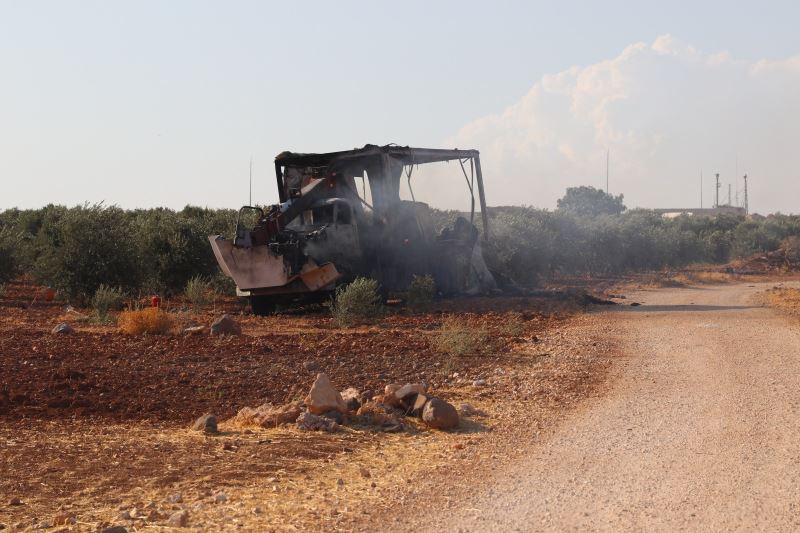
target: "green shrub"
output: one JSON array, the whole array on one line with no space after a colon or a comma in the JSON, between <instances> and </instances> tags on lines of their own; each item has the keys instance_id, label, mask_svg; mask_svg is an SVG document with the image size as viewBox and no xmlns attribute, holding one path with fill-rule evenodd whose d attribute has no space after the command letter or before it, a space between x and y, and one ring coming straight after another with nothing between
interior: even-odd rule
<instances>
[{"instance_id":1,"label":"green shrub","mask_svg":"<svg viewBox=\"0 0 800 533\"><path fill-rule=\"evenodd\" d=\"M20 240L19 236L14 234L10 229L6 228L0 227L0 283L13 279L18 272L18 265L16 257L17 245Z\"/></svg>"},{"instance_id":2,"label":"green shrub","mask_svg":"<svg viewBox=\"0 0 800 533\"><path fill-rule=\"evenodd\" d=\"M123 294L121 289L101 284L95 292L91 300L91 305L99 320L104 322L108 320L110 311L122 308Z\"/></svg>"},{"instance_id":3,"label":"green shrub","mask_svg":"<svg viewBox=\"0 0 800 533\"><path fill-rule=\"evenodd\" d=\"M336 323L341 327L345 327L361 323L371 322L382 316L384 311L377 281L365 278L356 278L353 282L336 290L335 299L331 306L331 312Z\"/></svg>"},{"instance_id":4,"label":"green shrub","mask_svg":"<svg viewBox=\"0 0 800 533\"><path fill-rule=\"evenodd\" d=\"M407 305L414 311L421 311L429 308L436 294L436 286L433 277L429 275L420 276L414 275L408 289L407 298Z\"/></svg>"},{"instance_id":5,"label":"green shrub","mask_svg":"<svg viewBox=\"0 0 800 533\"><path fill-rule=\"evenodd\" d=\"M129 290L138 289L140 280L140 263L126 212L118 208L95 205L73 208L45 220L36 239L38 254L34 268L35 277L39 283L54 287L71 299L82 304L88 302L96 290L103 284Z\"/></svg>"},{"instance_id":6,"label":"green shrub","mask_svg":"<svg viewBox=\"0 0 800 533\"><path fill-rule=\"evenodd\" d=\"M486 328L477 324L465 317L454 315L447 315L444 319L433 340L434 347L440 352L458 358L470 355L479 355L486 352L489 348L489 335Z\"/></svg>"},{"instance_id":7,"label":"green shrub","mask_svg":"<svg viewBox=\"0 0 800 533\"><path fill-rule=\"evenodd\" d=\"M193 276L187 283L184 292L184 296L194 310L197 311L203 307L208 305L214 302L214 291L210 282L201 276Z\"/></svg>"}]
</instances>

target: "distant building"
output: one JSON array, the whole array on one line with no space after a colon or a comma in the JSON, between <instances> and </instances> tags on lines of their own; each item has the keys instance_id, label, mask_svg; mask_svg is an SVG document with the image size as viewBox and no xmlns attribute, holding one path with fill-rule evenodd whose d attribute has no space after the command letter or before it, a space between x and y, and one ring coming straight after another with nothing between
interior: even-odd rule
<instances>
[{"instance_id":1,"label":"distant building","mask_svg":"<svg viewBox=\"0 0 800 533\"><path fill-rule=\"evenodd\" d=\"M660 213L664 216L670 218L686 214L689 215L703 217L715 217L721 215L726 215L746 216L746 211L744 207L721 205L721 206L710 208L663 208L653 209L654 212Z\"/></svg>"}]
</instances>

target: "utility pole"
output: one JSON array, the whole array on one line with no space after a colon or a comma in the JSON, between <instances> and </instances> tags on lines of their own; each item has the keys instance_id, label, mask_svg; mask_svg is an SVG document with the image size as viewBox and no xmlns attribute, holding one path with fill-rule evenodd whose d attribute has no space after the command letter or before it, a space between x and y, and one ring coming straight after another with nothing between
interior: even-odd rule
<instances>
[{"instance_id":1,"label":"utility pole","mask_svg":"<svg viewBox=\"0 0 800 533\"><path fill-rule=\"evenodd\" d=\"M251 206L252 204L252 155L250 159L249 174L249 198L248 205Z\"/></svg>"},{"instance_id":2,"label":"utility pole","mask_svg":"<svg viewBox=\"0 0 800 533\"><path fill-rule=\"evenodd\" d=\"M719 178L720 174L716 172L715 176L716 178L715 199L715 203L714 207L719 207L719 191L720 187Z\"/></svg>"},{"instance_id":3,"label":"utility pole","mask_svg":"<svg viewBox=\"0 0 800 533\"><path fill-rule=\"evenodd\" d=\"M745 215L749 215L748 189L747 174L745 174L744 177L744 201Z\"/></svg>"},{"instance_id":4,"label":"utility pole","mask_svg":"<svg viewBox=\"0 0 800 533\"><path fill-rule=\"evenodd\" d=\"M700 175L700 207L702 210L703 206L703 172L701 168Z\"/></svg>"}]
</instances>

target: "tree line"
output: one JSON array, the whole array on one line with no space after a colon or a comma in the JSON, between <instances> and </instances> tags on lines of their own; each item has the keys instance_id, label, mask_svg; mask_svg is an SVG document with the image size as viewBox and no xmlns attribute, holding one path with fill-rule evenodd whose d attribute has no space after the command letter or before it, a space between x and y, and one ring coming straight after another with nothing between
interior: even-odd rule
<instances>
[{"instance_id":1,"label":"tree line","mask_svg":"<svg viewBox=\"0 0 800 533\"><path fill-rule=\"evenodd\" d=\"M534 286L539 280L553 275L606 274L680 267L696 263L724 263L732 259L778 249L787 238L800 236L800 216L778 214L758 219L729 215L710 217L681 216L669 219L646 209L625 210L622 196L611 197L596 189L586 187L569 189L555 211L524 206L498 207L489 209L490 239L484 246L484 255L491 270L524 286ZM38 283L56 288L69 299L78 303L87 301L101 284L120 288L130 294L155 293L167 295L181 293L190 279L200 276L216 284L221 291L232 293L232 284L220 273L206 236L215 234L232 235L237 211L188 206L178 211L164 208L125 210L114 206L90 205L71 207L51 205L38 209L11 209L0 212L0 283L26 272ZM458 213L434 210L434 219L441 228Z\"/></svg>"}]
</instances>

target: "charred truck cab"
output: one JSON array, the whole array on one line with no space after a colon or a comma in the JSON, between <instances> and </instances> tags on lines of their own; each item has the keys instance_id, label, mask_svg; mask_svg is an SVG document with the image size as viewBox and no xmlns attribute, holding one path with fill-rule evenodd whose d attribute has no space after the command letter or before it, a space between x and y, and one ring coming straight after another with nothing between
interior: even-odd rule
<instances>
[{"instance_id":1,"label":"charred truck cab","mask_svg":"<svg viewBox=\"0 0 800 533\"><path fill-rule=\"evenodd\" d=\"M235 281L238 295L249 296L254 314L269 314L277 304L327 299L337 286L361 276L376 279L386 293L406 290L414 275L431 275L442 294L475 294L489 292L495 288L495 282L484 263L478 229L474 225L476 192L480 207L484 239L488 238L488 223L479 155L477 150L451 150L367 145L361 149L319 154L281 153L274 159L280 203L265 209L249 206L241 207L233 241L217 235L209 237L216 258L223 272ZM404 174L410 182L413 166L444 161L458 162L456 169L464 175L472 198L469 220L464 216L436 235L428 204L400 199L400 184ZM248 210L257 213L257 221L253 227L245 226ZM369 186L371 202L358 190Z\"/></svg>"}]
</instances>

